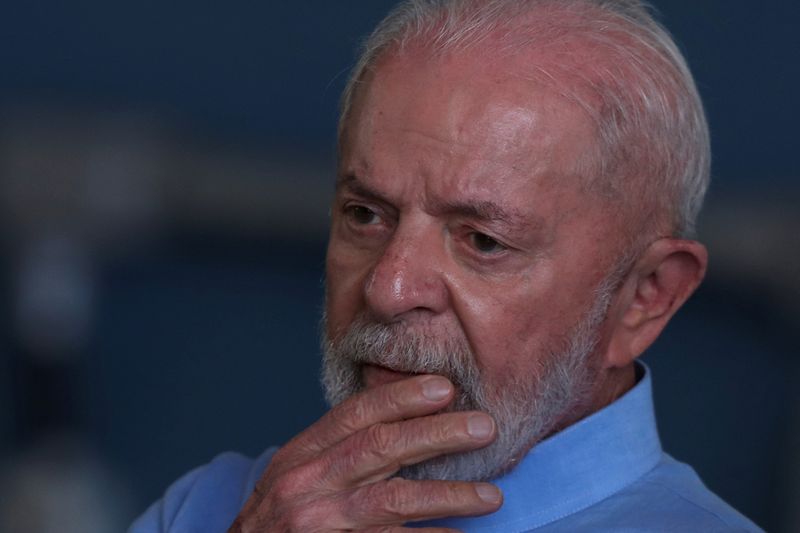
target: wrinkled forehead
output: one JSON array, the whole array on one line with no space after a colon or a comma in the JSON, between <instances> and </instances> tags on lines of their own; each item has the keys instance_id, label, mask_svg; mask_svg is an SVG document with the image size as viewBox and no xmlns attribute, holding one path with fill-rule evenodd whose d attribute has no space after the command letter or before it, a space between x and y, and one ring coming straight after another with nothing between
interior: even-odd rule
<instances>
[{"instance_id":1,"label":"wrinkled forehead","mask_svg":"<svg viewBox=\"0 0 800 533\"><path fill-rule=\"evenodd\" d=\"M418 132L451 145L453 150L469 150L473 156L487 160L507 158L515 164L546 164L572 176L584 168L581 162L596 146L596 133L591 116L540 75L527 75L528 60L522 65L522 58L512 56L499 61L462 53L431 55L423 51L406 48L402 53L387 54L364 76L343 131L340 146L343 159L352 154L352 148L369 146L379 136L390 136L402 131ZM526 153L534 159L524 162Z\"/></svg>"}]
</instances>

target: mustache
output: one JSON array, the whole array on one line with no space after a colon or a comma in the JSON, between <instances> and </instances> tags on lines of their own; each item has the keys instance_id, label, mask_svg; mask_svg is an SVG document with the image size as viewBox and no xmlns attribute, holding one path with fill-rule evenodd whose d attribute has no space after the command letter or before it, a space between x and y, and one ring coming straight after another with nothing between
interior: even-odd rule
<instances>
[{"instance_id":1,"label":"mustache","mask_svg":"<svg viewBox=\"0 0 800 533\"><path fill-rule=\"evenodd\" d=\"M344 358L354 365L360 366L371 364L385 367L398 372L421 374L439 374L449 379L456 385L465 385L476 382L480 373L473 351L464 336L443 335L420 331L401 323L386 324L373 321L364 316L359 316L339 339L330 342L329 350L336 358Z\"/></svg>"}]
</instances>

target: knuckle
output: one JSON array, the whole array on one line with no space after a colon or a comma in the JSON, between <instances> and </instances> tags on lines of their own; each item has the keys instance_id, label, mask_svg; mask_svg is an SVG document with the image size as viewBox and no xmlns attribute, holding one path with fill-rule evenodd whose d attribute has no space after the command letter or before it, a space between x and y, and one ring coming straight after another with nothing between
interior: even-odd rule
<instances>
[{"instance_id":1,"label":"knuckle","mask_svg":"<svg viewBox=\"0 0 800 533\"><path fill-rule=\"evenodd\" d=\"M397 435L392 431L391 427L385 424L375 424L363 432L365 444L370 453L381 459L386 459L390 457L393 446L397 439Z\"/></svg>"},{"instance_id":2,"label":"knuckle","mask_svg":"<svg viewBox=\"0 0 800 533\"><path fill-rule=\"evenodd\" d=\"M410 488L410 482L399 478L392 478L384 483L380 495L373 494L373 498L380 498L380 502L376 502L378 507L386 514L390 516L399 518L408 516L410 512L414 510L415 506L415 497L414 493Z\"/></svg>"},{"instance_id":3,"label":"knuckle","mask_svg":"<svg viewBox=\"0 0 800 533\"><path fill-rule=\"evenodd\" d=\"M397 414L404 411L404 406L406 403L404 392L406 384L401 382L402 383L394 383L379 389L379 396L378 400L383 409L394 414Z\"/></svg>"},{"instance_id":4,"label":"knuckle","mask_svg":"<svg viewBox=\"0 0 800 533\"><path fill-rule=\"evenodd\" d=\"M331 414L336 424L348 432L352 432L358 429L368 418L369 409L362 394L347 400L338 406L334 408Z\"/></svg>"}]
</instances>

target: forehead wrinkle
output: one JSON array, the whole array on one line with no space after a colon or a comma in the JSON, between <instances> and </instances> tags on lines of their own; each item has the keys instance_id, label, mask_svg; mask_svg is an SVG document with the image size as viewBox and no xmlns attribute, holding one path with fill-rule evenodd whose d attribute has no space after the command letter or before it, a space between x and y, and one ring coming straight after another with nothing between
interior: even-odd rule
<instances>
[{"instance_id":1,"label":"forehead wrinkle","mask_svg":"<svg viewBox=\"0 0 800 533\"><path fill-rule=\"evenodd\" d=\"M474 142L468 142L463 138L449 138L445 135L435 135L431 132L427 132L414 128L406 127L398 130L399 133L406 134L411 137L420 139L424 142L443 146L447 152L456 153L468 152L470 150L482 145L477 140Z\"/></svg>"}]
</instances>

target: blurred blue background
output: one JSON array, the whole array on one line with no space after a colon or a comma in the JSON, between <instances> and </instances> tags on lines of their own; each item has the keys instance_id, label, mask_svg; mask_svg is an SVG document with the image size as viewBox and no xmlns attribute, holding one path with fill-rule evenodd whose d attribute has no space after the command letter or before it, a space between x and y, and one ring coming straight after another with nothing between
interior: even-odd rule
<instances>
[{"instance_id":1,"label":"blurred blue background","mask_svg":"<svg viewBox=\"0 0 800 533\"><path fill-rule=\"evenodd\" d=\"M46 0L5 4L0 23L0 491L0 532L119 532L176 477L225 449L254 454L295 434L325 411L318 385L317 324L321 302L328 201L332 190L337 100L359 41L393 4L388 0L235 2L60 2ZM800 531L800 413L798 334L800 327L800 174L797 161L799 4L785 0L759 4L713 0L700 3L662 0L656 5L687 55L707 104L714 144L714 181L699 229L712 254L708 281L646 357L655 372L655 392L663 441L671 454L694 465L710 487L770 531Z\"/></svg>"}]
</instances>

